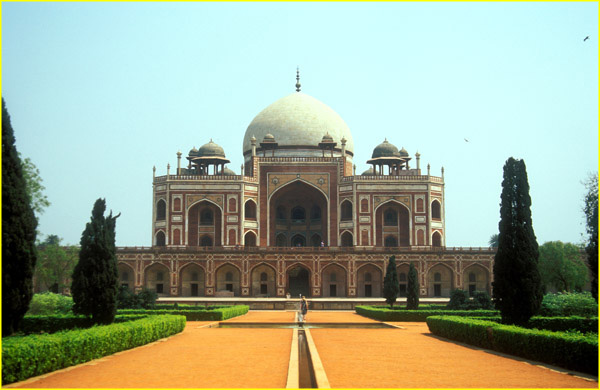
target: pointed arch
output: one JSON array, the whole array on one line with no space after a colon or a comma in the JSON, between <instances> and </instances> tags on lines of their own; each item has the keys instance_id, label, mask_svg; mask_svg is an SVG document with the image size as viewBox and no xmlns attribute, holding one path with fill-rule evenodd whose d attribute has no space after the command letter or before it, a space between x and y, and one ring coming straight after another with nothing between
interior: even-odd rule
<instances>
[{"instance_id":1,"label":"pointed arch","mask_svg":"<svg viewBox=\"0 0 600 390\"><path fill-rule=\"evenodd\" d=\"M321 273L322 287L322 297L346 297L347 269L339 264L330 264L323 268Z\"/></svg>"},{"instance_id":2,"label":"pointed arch","mask_svg":"<svg viewBox=\"0 0 600 390\"><path fill-rule=\"evenodd\" d=\"M186 297L195 297L204 296L206 272L202 265L195 263L189 263L180 268L179 275L181 296Z\"/></svg>"},{"instance_id":3,"label":"pointed arch","mask_svg":"<svg viewBox=\"0 0 600 390\"><path fill-rule=\"evenodd\" d=\"M277 273L275 268L266 262L262 262L250 268L251 288L251 295L255 297L271 297L276 296L276 279Z\"/></svg>"},{"instance_id":4,"label":"pointed arch","mask_svg":"<svg viewBox=\"0 0 600 390\"><path fill-rule=\"evenodd\" d=\"M375 238L374 242L376 246L382 247L386 246L386 239L390 236L394 236L397 242L396 246L407 247L411 245L411 233L412 225L410 209L407 205L394 199L390 199L378 205L374 210L375 220ZM387 244L392 246L392 242L388 241Z\"/></svg>"},{"instance_id":5,"label":"pointed arch","mask_svg":"<svg viewBox=\"0 0 600 390\"><path fill-rule=\"evenodd\" d=\"M169 296L170 294L169 290L170 284L170 270L166 265L161 263L156 262L147 266L144 270L144 287L149 290L152 290L156 292L158 296Z\"/></svg>"}]
</instances>

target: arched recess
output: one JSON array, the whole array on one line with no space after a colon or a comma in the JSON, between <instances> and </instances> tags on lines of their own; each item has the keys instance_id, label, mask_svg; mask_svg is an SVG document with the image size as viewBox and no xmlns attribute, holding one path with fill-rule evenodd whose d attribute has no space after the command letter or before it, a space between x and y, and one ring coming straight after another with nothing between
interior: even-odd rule
<instances>
[{"instance_id":1,"label":"arched recess","mask_svg":"<svg viewBox=\"0 0 600 390\"><path fill-rule=\"evenodd\" d=\"M157 201L156 206L156 221L164 221L166 218L166 203L164 199L161 199Z\"/></svg>"},{"instance_id":2,"label":"arched recess","mask_svg":"<svg viewBox=\"0 0 600 390\"><path fill-rule=\"evenodd\" d=\"M188 210L187 224L188 224L187 232L189 246L222 246L222 211L220 207L214 203L206 199L192 205ZM208 243L207 236L210 237L210 245Z\"/></svg>"},{"instance_id":3,"label":"arched recess","mask_svg":"<svg viewBox=\"0 0 600 390\"><path fill-rule=\"evenodd\" d=\"M244 246L249 247L255 247L257 244L257 238L256 234L252 231L249 231L245 234L244 239Z\"/></svg>"},{"instance_id":4,"label":"arched recess","mask_svg":"<svg viewBox=\"0 0 600 390\"><path fill-rule=\"evenodd\" d=\"M310 237L310 246L313 247L320 247L322 240L322 238L317 232Z\"/></svg>"},{"instance_id":5,"label":"arched recess","mask_svg":"<svg viewBox=\"0 0 600 390\"><path fill-rule=\"evenodd\" d=\"M478 264L474 264L469 266L463 270L463 289L468 291L470 295L473 295L475 291L481 291L486 292L490 295L490 289L489 274L488 270L484 267Z\"/></svg>"},{"instance_id":6,"label":"arched recess","mask_svg":"<svg viewBox=\"0 0 600 390\"><path fill-rule=\"evenodd\" d=\"M118 263L117 267L119 276L119 286L126 287L133 291L135 286L135 279L134 275L135 275L133 268L127 264L123 263Z\"/></svg>"},{"instance_id":7,"label":"arched recess","mask_svg":"<svg viewBox=\"0 0 600 390\"><path fill-rule=\"evenodd\" d=\"M286 274L286 278L287 292L289 292L292 297L296 298L300 295L308 297L311 296L311 273L309 269L304 266L300 264L294 264L287 269Z\"/></svg>"},{"instance_id":8,"label":"arched recess","mask_svg":"<svg viewBox=\"0 0 600 390\"><path fill-rule=\"evenodd\" d=\"M155 291L159 297L162 296L170 296L170 273L168 267L162 264L158 263L154 263L146 268L144 271L144 286L146 289Z\"/></svg>"},{"instance_id":9,"label":"arched recess","mask_svg":"<svg viewBox=\"0 0 600 390\"><path fill-rule=\"evenodd\" d=\"M424 200L421 198L420 198L416 200L416 212L424 212Z\"/></svg>"},{"instance_id":10,"label":"arched recess","mask_svg":"<svg viewBox=\"0 0 600 390\"><path fill-rule=\"evenodd\" d=\"M407 295L408 279L408 273L410 268L409 264L404 263L397 266L397 272L399 283L399 296L402 297L406 297Z\"/></svg>"},{"instance_id":11,"label":"arched recess","mask_svg":"<svg viewBox=\"0 0 600 390\"><path fill-rule=\"evenodd\" d=\"M346 297L346 287L347 273L345 269L341 266L337 264L332 264L327 266L323 269L322 274L323 297Z\"/></svg>"},{"instance_id":12,"label":"arched recess","mask_svg":"<svg viewBox=\"0 0 600 390\"><path fill-rule=\"evenodd\" d=\"M172 245L181 245L181 230L177 228L174 228L172 232Z\"/></svg>"},{"instance_id":13,"label":"arched recess","mask_svg":"<svg viewBox=\"0 0 600 390\"><path fill-rule=\"evenodd\" d=\"M417 245L422 246L426 245L425 244L425 238L424 230L420 229L418 230L417 231Z\"/></svg>"},{"instance_id":14,"label":"arched recess","mask_svg":"<svg viewBox=\"0 0 600 390\"><path fill-rule=\"evenodd\" d=\"M351 201L346 199L341 203L340 207L341 221L351 221L353 217L353 206Z\"/></svg>"},{"instance_id":15,"label":"arched recess","mask_svg":"<svg viewBox=\"0 0 600 390\"><path fill-rule=\"evenodd\" d=\"M357 269L357 277L358 297L382 297L382 284L383 274L380 268L372 264L367 264Z\"/></svg>"},{"instance_id":16,"label":"arched recess","mask_svg":"<svg viewBox=\"0 0 600 390\"><path fill-rule=\"evenodd\" d=\"M268 265L263 263L258 265L253 268L251 272L252 296L259 297L272 297L276 296L276 272L274 268Z\"/></svg>"},{"instance_id":17,"label":"arched recess","mask_svg":"<svg viewBox=\"0 0 600 390\"><path fill-rule=\"evenodd\" d=\"M432 246L437 247L441 247L442 245L442 238L441 234L437 231L435 231L432 235Z\"/></svg>"},{"instance_id":18,"label":"arched recess","mask_svg":"<svg viewBox=\"0 0 600 390\"><path fill-rule=\"evenodd\" d=\"M341 246L344 247L352 247L353 245L353 236L351 232L349 231L344 231L341 236Z\"/></svg>"},{"instance_id":19,"label":"arched recess","mask_svg":"<svg viewBox=\"0 0 600 390\"><path fill-rule=\"evenodd\" d=\"M160 230L155 235L155 245L158 246L165 246L166 244L166 237L164 231Z\"/></svg>"},{"instance_id":20,"label":"arched recess","mask_svg":"<svg viewBox=\"0 0 600 390\"><path fill-rule=\"evenodd\" d=\"M197 264L188 264L181 269L180 274L180 278L181 284L180 286L181 296L186 297L197 297L204 296L205 286L205 272L203 268Z\"/></svg>"},{"instance_id":21,"label":"arched recess","mask_svg":"<svg viewBox=\"0 0 600 390\"><path fill-rule=\"evenodd\" d=\"M303 234L299 233L292 236L291 241L292 247L306 247L306 238Z\"/></svg>"},{"instance_id":22,"label":"arched recess","mask_svg":"<svg viewBox=\"0 0 600 390\"><path fill-rule=\"evenodd\" d=\"M241 273L238 268L231 264L227 263L227 264L220 266L216 271L216 292L224 292L226 291L233 292L233 296L240 296L240 281Z\"/></svg>"},{"instance_id":23,"label":"arched recess","mask_svg":"<svg viewBox=\"0 0 600 390\"><path fill-rule=\"evenodd\" d=\"M436 199L432 201L431 206L431 216L433 220L441 220L441 206L440 202Z\"/></svg>"},{"instance_id":24,"label":"arched recess","mask_svg":"<svg viewBox=\"0 0 600 390\"><path fill-rule=\"evenodd\" d=\"M450 293L454 288L454 273L448 266L441 264L437 264L429 270L427 275L428 287L428 297L450 297Z\"/></svg>"},{"instance_id":25,"label":"arched recess","mask_svg":"<svg viewBox=\"0 0 600 390\"><path fill-rule=\"evenodd\" d=\"M375 211L376 227L375 233L376 237L375 242L377 246L386 246L386 240L391 236L396 238L397 246L405 247L410 246L410 213L407 207L403 204L394 200L390 200L377 207Z\"/></svg>"},{"instance_id":26,"label":"arched recess","mask_svg":"<svg viewBox=\"0 0 600 390\"><path fill-rule=\"evenodd\" d=\"M386 235L384 241L384 246L387 247L397 247L398 245L397 236L395 235Z\"/></svg>"},{"instance_id":27,"label":"arched recess","mask_svg":"<svg viewBox=\"0 0 600 390\"><path fill-rule=\"evenodd\" d=\"M276 247L288 247L286 235L285 233L281 233L277 235L276 240Z\"/></svg>"},{"instance_id":28,"label":"arched recess","mask_svg":"<svg viewBox=\"0 0 600 390\"><path fill-rule=\"evenodd\" d=\"M244 216L246 220L255 220L257 219L257 215L256 210L257 209L256 204L252 199L250 199L245 202L244 211Z\"/></svg>"},{"instance_id":29,"label":"arched recess","mask_svg":"<svg viewBox=\"0 0 600 390\"><path fill-rule=\"evenodd\" d=\"M305 237L304 247L314 233L318 234L324 242L329 242L328 227L328 201L322 190L309 183L298 179L283 186L272 193L268 200L268 241L270 246L277 242L276 238L281 234L288 238L300 233ZM288 240L287 245L295 246L293 240Z\"/></svg>"}]
</instances>

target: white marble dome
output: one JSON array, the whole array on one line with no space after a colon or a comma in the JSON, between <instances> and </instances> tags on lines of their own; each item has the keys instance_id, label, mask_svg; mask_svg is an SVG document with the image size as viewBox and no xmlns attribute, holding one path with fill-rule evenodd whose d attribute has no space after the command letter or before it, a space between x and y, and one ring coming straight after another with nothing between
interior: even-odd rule
<instances>
[{"instance_id":1,"label":"white marble dome","mask_svg":"<svg viewBox=\"0 0 600 390\"><path fill-rule=\"evenodd\" d=\"M340 116L328 106L320 101L301 92L297 92L278 100L264 109L252 120L245 133L243 144L243 150L244 154L251 152L251 139L253 135L257 140L257 148L260 148L260 141L268 134L272 134L278 145L277 156L300 156L309 155L307 149L317 148L324 136L328 133L337 144L335 149L341 149L341 139L346 138L346 150L353 154L354 150L353 139L349 128ZM318 150L318 155L322 154Z\"/></svg>"}]
</instances>

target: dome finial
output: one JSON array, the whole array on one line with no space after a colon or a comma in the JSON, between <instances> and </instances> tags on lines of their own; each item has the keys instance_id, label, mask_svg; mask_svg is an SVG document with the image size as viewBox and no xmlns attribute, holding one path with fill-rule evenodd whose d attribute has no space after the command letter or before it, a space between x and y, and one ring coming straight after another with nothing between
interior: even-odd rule
<instances>
[{"instance_id":1,"label":"dome finial","mask_svg":"<svg viewBox=\"0 0 600 390\"><path fill-rule=\"evenodd\" d=\"M296 79L297 81L295 86L296 88L296 92L300 92L301 85L299 81L300 78L299 73L299 67L297 67L297 74Z\"/></svg>"}]
</instances>

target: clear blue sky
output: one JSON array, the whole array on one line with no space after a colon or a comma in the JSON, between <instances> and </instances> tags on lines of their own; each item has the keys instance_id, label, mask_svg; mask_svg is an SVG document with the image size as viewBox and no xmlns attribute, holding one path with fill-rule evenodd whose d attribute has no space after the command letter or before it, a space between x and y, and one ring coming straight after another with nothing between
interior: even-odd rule
<instances>
[{"instance_id":1,"label":"clear blue sky","mask_svg":"<svg viewBox=\"0 0 600 390\"><path fill-rule=\"evenodd\" d=\"M497 233L503 163L511 156L524 159L528 169L534 227L539 243L554 240L581 243L584 230L582 181L598 168L598 3L102 3L2 3L2 87L21 154L32 159L40 170L51 205L39 219L41 236L55 233L67 243L78 244L96 198L105 197L109 209L122 214L117 223L117 246L148 246L151 242L152 166L157 166L157 175L165 175L167 162L176 167L176 153L206 144L211 138L225 149L232 170L239 172L242 161L242 140L247 126L264 107L294 91L296 65L300 66L302 91L329 105L346 121L354 136L357 173L365 170L373 148L384 140L421 154L422 169L429 163L435 176L445 167L447 246L486 246L490 235Z\"/></svg>"}]
</instances>

